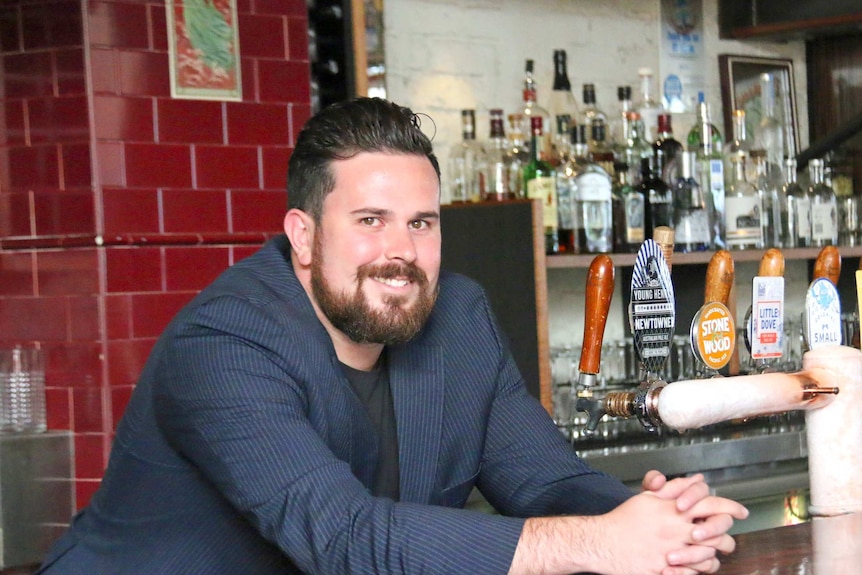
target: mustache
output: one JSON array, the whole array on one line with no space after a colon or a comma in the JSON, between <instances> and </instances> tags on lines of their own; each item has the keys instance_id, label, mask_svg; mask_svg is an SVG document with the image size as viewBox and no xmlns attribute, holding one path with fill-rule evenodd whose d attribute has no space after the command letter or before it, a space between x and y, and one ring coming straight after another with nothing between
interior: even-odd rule
<instances>
[{"instance_id":1,"label":"mustache","mask_svg":"<svg viewBox=\"0 0 862 575\"><path fill-rule=\"evenodd\" d=\"M357 279L362 280L372 277L376 277L384 279L391 279L402 278L423 285L428 283L426 274L418 267L412 263L402 264L392 262L385 264L377 265L371 264L367 264L360 267L357 272Z\"/></svg>"}]
</instances>

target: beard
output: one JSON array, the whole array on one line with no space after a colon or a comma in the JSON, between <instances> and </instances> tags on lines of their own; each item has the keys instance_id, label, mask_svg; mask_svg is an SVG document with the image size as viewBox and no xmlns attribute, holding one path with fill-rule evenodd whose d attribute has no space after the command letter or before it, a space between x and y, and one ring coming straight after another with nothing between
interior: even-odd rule
<instances>
[{"instance_id":1,"label":"beard","mask_svg":"<svg viewBox=\"0 0 862 575\"><path fill-rule=\"evenodd\" d=\"M411 340L424 326L435 304L438 290L436 286L432 289L424 272L412 263L403 264L391 263L380 265L366 264L359 267L356 276L356 290L352 293L335 291L323 275L323 243L319 231L314 238L311 267L311 282L312 292L318 306L333 326L357 343L374 343L388 345L400 344ZM370 278L383 279L405 279L419 286L418 297L412 305L408 305L407 298L400 296L385 296L383 300L384 308L374 309L363 291L363 283Z\"/></svg>"}]
</instances>

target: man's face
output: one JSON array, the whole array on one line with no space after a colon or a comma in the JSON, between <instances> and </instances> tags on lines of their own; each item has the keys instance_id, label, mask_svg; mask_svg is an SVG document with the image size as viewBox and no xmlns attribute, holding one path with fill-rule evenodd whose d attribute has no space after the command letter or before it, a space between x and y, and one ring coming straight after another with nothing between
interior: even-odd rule
<instances>
[{"instance_id":1,"label":"man's face","mask_svg":"<svg viewBox=\"0 0 862 575\"><path fill-rule=\"evenodd\" d=\"M375 153L360 153L352 158L334 162L335 188L325 199L321 220L315 231L311 267L312 293L319 308L333 326L357 343L395 344L408 341L421 329L432 309L436 298L439 274L441 242L439 208L438 178L429 161L417 155Z\"/></svg>"}]
</instances>

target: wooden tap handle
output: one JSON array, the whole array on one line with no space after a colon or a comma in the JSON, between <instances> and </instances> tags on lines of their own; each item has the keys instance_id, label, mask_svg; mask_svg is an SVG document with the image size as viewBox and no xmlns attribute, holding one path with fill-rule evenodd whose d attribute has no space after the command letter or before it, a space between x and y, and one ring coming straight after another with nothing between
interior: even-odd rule
<instances>
[{"instance_id":1,"label":"wooden tap handle","mask_svg":"<svg viewBox=\"0 0 862 575\"><path fill-rule=\"evenodd\" d=\"M780 277L784 275L785 261L782 252L776 248L769 248L762 257L759 269L758 276L765 277Z\"/></svg>"},{"instance_id":2,"label":"wooden tap handle","mask_svg":"<svg viewBox=\"0 0 862 575\"><path fill-rule=\"evenodd\" d=\"M812 281L822 277L829 279L833 284L837 286L841 270L841 256L837 247L829 245L823 248L820 252L815 262Z\"/></svg>"},{"instance_id":3,"label":"wooden tap handle","mask_svg":"<svg viewBox=\"0 0 862 575\"><path fill-rule=\"evenodd\" d=\"M704 304L717 302L727 306L731 289L733 285L735 276L734 263L731 253L726 250L718 250L711 258L707 267L704 297Z\"/></svg>"},{"instance_id":4,"label":"wooden tap handle","mask_svg":"<svg viewBox=\"0 0 862 575\"><path fill-rule=\"evenodd\" d=\"M653 240L658 244L667 263L668 270L671 271L672 265L672 260L675 242L675 233L673 229L667 226L659 226L654 229L653 236Z\"/></svg>"},{"instance_id":5,"label":"wooden tap handle","mask_svg":"<svg viewBox=\"0 0 862 575\"><path fill-rule=\"evenodd\" d=\"M606 255L597 255L590 265L587 278L583 344L579 367L580 372L588 374L598 374L600 367L601 351L604 332L614 288L614 267L612 259Z\"/></svg>"}]
</instances>

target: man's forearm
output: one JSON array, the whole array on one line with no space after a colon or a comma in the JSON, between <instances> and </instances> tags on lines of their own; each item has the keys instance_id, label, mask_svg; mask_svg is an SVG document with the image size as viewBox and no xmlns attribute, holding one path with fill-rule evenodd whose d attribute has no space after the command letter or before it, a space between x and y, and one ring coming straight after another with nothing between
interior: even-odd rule
<instances>
[{"instance_id":1,"label":"man's forearm","mask_svg":"<svg viewBox=\"0 0 862 575\"><path fill-rule=\"evenodd\" d=\"M600 550L597 543L600 539L595 532L599 522L596 517L549 517L547 518L531 518L526 521L514 555L509 575L565 575L576 572L588 571L595 567Z\"/></svg>"}]
</instances>

